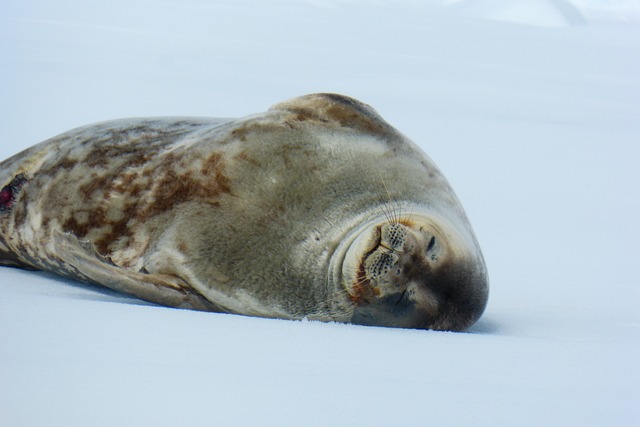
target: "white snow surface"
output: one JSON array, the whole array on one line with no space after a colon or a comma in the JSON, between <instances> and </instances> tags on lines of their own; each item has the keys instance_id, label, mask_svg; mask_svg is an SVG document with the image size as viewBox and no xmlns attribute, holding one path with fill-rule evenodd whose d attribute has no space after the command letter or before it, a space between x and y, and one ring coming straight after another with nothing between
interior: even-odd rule
<instances>
[{"instance_id":1,"label":"white snow surface","mask_svg":"<svg viewBox=\"0 0 640 427\"><path fill-rule=\"evenodd\" d=\"M101 2L4 0L0 17L0 158L5 158L33 144L76 126L107 119L134 116L241 116L259 112L284 99L319 91L344 93L371 104L387 120L418 143L443 170L465 206L485 255L491 278L491 298L483 318L466 334L273 320L164 308L45 273L0 268L0 426L339 426L426 425L455 426L640 426L640 261L640 35L638 1L545 1L533 7L531 2L483 1L461 3L442 1L237 0L233 1L115 0Z\"/></svg>"}]
</instances>

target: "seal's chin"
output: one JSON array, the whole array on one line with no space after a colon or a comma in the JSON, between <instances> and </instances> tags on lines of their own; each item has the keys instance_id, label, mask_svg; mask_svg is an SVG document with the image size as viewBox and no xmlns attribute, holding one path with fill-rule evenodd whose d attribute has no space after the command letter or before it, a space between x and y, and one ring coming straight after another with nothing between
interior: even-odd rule
<instances>
[{"instance_id":1,"label":"seal's chin","mask_svg":"<svg viewBox=\"0 0 640 427\"><path fill-rule=\"evenodd\" d=\"M478 319L484 310L488 296L488 286L484 262L474 239L466 239L445 221L428 216L415 214L395 222L384 221L365 227L353 241L346 253L342 267L342 278L354 310L351 323L365 325L460 331L468 328Z\"/></svg>"}]
</instances>

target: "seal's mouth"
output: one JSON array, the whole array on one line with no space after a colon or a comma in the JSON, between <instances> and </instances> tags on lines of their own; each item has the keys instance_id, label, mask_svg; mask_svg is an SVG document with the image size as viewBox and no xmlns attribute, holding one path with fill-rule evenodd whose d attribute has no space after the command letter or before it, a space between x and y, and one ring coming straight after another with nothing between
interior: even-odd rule
<instances>
[{"instance_id":1,"label":"seal's mouth","mask_svg":"<svg viewBox=\"0 0 640 427\"><path fill-rule=\"evenodd\" d=\"M358 263L357 272L351 287L349 294L351 301L359 305L366 303L372 303L375 299L393 295L397 301L407 296L408 286L410 282L406 274L411 264L415 262L415 256L414 252L419 251L421 246L426 247L426 253L433 251L435 244L435 236L431 236L428 243L423 242L424 236L415 235L411 230L411 223L396 222L377 225L370 230L371 236L366 240L367 248Z\"/></svg>"},{"instance_id":2,"label":"seal's mouth","mask_svg":"<svg viewBox=\"0 0 640 427\"><path fill-rule=\"evenodd\" d=\"M360 259L358 266L358 273L349 291L349 298L356 308L352 322L364 324L412 327L426 327L428 319L433 318L437 312L437 301L412 278L413 265L417 262L415 253L423 245L433 251L435 239L432 235L428 244L423 243L424 236L413 234L410 223L382 223L371 230L372 234L368 241L370 246Z\"/></svg>"},{"instance_id":3,"label":"seal's mouth","mask_svg":"<svg viewBox=\"0 0 640 427\"><path fill-rule=\"evenodd\" d=\"M468 255L470 251L464 247L464 242L452 232L447 232L433 221L420 218L394 222L384 222L367 227L352 243L345 257L343 265L343 277L349 300L354 307L354 313L351 322L360 324L384 326L455 330L464 329L477 320L486 303L486 277L482 260Z\"/></svg>"}]
</instances>

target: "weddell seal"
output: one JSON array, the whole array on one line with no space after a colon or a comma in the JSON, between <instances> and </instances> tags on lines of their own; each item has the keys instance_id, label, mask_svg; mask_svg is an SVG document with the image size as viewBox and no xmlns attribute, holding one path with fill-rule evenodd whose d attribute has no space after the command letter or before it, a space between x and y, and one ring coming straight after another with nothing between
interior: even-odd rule
<instances>
[{"instance_id":1,"label":"weddell seal","mask_svg":"<svg viewBox=\"0 0 640 427\"><path fill-rule=\"evenodd\" d=\"M161 305L273 318L318 320L396 327L463 330L480 318L488 299L488 280L484 260L469 222L455 194L437 167L417 146L383 120L371 107L346 96L316 93L277 104L264 113L238 119L182 118L124 119L77 128L32 147L0 163L0 265L43 270L97 284Z\"/></svg>"}]
</instances>

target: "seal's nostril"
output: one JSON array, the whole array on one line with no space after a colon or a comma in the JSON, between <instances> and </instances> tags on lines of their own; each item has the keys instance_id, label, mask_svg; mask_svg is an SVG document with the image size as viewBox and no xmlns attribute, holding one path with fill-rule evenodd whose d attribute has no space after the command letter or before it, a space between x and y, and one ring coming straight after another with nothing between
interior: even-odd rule
<instances>
[{"instance_id":1,"label":"seal's nostril","mask_svg":"<svg viewBox=\"0 0 640 427\"><path fill-rule=\"evenodd\" d=\"M395 304L396 305L400 304L405 296L406 292L407 294L407 289L405 289L400 295L396 301Z\"/></svg>"}]
</instances>

